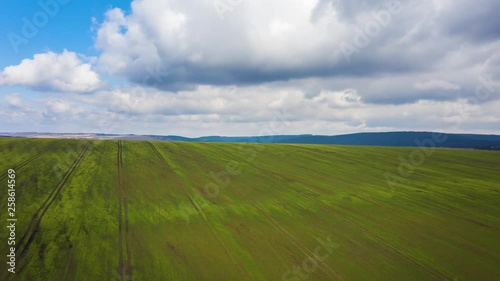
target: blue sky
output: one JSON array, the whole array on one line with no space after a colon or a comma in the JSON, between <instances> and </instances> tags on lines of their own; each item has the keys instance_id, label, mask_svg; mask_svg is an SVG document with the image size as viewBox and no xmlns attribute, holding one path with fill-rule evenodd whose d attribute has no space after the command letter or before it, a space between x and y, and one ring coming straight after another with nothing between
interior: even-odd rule
<instances>
[{"instance_id":1,"label":"blue sky","mask_svg":"<svg viewBox=\"0 0 500 281\"><path fill-rule=\"evenodd\" d=\"M500 8L499 1L481 0L472 5L468 1L428 0L418 2L403 0L372 1L362 0L301 0L253 1L203 0L195 1L163 0L108 1L46 0L34 1L23 0L3 2L0 22L0 107L0 131L97 132L108 133L175 134L190 136L215 135L299 134L336 134L365 131L434 130L453 132L500 133L499 97L500 85L500 18L495 14Z\"/></svg>"},{"instance_id":2,"label":"blue sky","mask_svg":"<svg viewBox=\"0 0 500 281\"><path fill-rule=\"evenodd\" d=\"M17 52L12 47L9 39L0 41L0 49L2 53L0 60L1 65L9 65L18 64L22 59L31 57L36 53L42 53L48 50L56 52L61 52L65 49L69 49L79 53L95 55L96 51L93 47L93 34L91 30L92 17L102 21L105 12L109 9L114 7L118 7L126 11L130 8L130 1L106 1L90 0L86 1L76 0L69 0L63 5L56 1L57 5L59 11L53 16L49 16L49 20L47 24L39 28L37 35L31 39L25 44L20 45ZM2 17L0 17L0 32L4 38L11 32L22 35L23 22L22 18L26 18L32 22L34 16L37 12L44 11L43 7L52 2L48 1L18 0L20 1L5 1L2 5ZM39 5L43 3L46 5Z\"/></svg>"}]
</instances>

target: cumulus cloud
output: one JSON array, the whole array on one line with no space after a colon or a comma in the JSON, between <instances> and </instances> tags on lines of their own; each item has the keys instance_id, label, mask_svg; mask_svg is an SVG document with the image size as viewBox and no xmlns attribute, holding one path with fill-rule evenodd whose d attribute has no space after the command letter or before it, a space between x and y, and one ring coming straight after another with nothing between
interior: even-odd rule
<instances>
[{"instance_id":1,"label":"cumulus cloud","mask_svg":"<svg viewBox=\"0 0 500 281\"><path fill-rule=\"evenodd\" d=\"M40 54L15 66L7 67L0 76L0 85L26 85L36 90L67 91L67 95L40 101L34 115L47 124L69 120L89 132L179 134L190 136L221 134L226 135L246 135L257 134L278 116L286 116L289 123L279 133L293 134L298 133L332 134L362 131L401 130L485 131L500 132L498 110L500 95L500 34L494 13L500 8L495 0L466 1L436 0L410 1L327 0L225 1L223 6L213 6L222 1L204 0L133 0L129 12L116 8L108 9L102 22L93 21L94 45L99 53L95 63L70 52ZM11 108L24 103L17 96L5 98ZM98 73L113 80L108 87L103 88ZM80 96L72 92L90 92ZM341 46L349 46L350 54Z\"/></svg>"},{"instance_id":2,"label":"cumulus cloud","mask_svg":"<svg viewBox=\"0 0 500 281\"><path fill-rule=\"evenodd\" d=\"M21 110L23 111L30 110L30 108L29 104L21 99L18 94L14 93L12 94L6 95L4 99L8 107L15 110Z\"/></svg>"},{"instance_id":3,"label":"cumulus cloud","mask_svg":"<svg viewBox=\"0 0 500 281\"><path fill-rule=\"evenodd\" d=\"M323 91L314 98L307 98L303 92L292 88L276 88L260 85L241 88L204 86L194 91L169 92L133 87L124 87L111 90L97 91L87 95L69 94L57 98L53 97L28 102L19 96L11 96L4 100L9 100L16 106L23 104L33 109L22 114L4 105L0 107L0 113L8 122L4 126L26 120L39 126L52 126L52 131L69 132L126 133L165 135L178 134L187 136L218 135L301 134L305 133L322 134L338 134L365 131L420 130L430 130L452 132L483 132L500 131L498 111L499 101L492 101L483 105L464 99L453 101L420 101L402 104L367 104L353 89L331 92Z\"/></svg>"},{"instance_id":4,"label":"cumulus cloud","mask_svg":"<svg viewBox=\"0 0 500 281\"><path fill-rule=\"evenodd\" d=\"M145 84L151 74L151 69L160 69L167 74L151 84L163 88L171 88L200 84L222 85L236 83L247 84L307 77L331 75L343 72L363 72L367 69L355 69L347 64L339 48L340 43L352 38L354 24L342 22L333 18L331 24L316 24L326 14L318 14L317 1L313 0L305 1L243 1L241 6L227 13L223 21L212 7L214 1L162 1L144 0L132 2L132 11L128 16L118 9L109 10L104 21L97 32L96 47L101 50L100 67L112 74L124 76L135 82ZM386 64L387 72L400 67L394 65Z\"/></svg>"},{"instance_id":5,"label":"cumulus cloud","mask_svg":"<svg viewBox=\"0 0 500 281\"><path fill-rule=\"evenodd\" d=\"M78 103L73 100L65 99L48 98L41 101L40 100L42 121L44 123L52 123L57 124L66 123L71 123L75 122L79 123L88 121L88 116L91 111L88 107Z\"/></svg>"},{"instance_id":6,"label":"cumulus cloud","mask_svg":"<svg viewBox=\"0 0 500 281\"><path fill-rule=\"evenodd\" d=\"M9 66L4 69L0 74L0 85L20 85L27 86L33 89L41 91L78 92L88 92L98 89L102 83L98 74L93 70L90 63L85 61L74 52L65 51L59 55L53 52L42 53L34 55L33 59L24 59L19 65Z\"/></svg>"},{"instance_id":7,"label":"cumulus cloud","mask_svg":"<svg viewBox=\"0 0 500 281\"><path fill-rule=\"evenodd\" d=\"M296 84L307 79L326 81L302 86L311 98L323 91L334 91L347 88L355 89L368 102L387 102L391 103L414 102L420 99L454 100L469 95L477 83L474 79L480 74L476 66L498 55L499 37L481 17L498 5L495 1L485 0L472 6L465 1L418 1L315 0L301 1L276 0L272 2L261 0L237 2L236 6L226 9L222 19L214 8L214 1L143 0L133 1L129 15L117 8L108 11L104 21L97 27L95 47L102 52L98 64L102 71L125 78L139 85L174 91L193 90L200 85L255 85L264 83L289 82ZM456 28L457 24L474 21L474 29L486 28L489 40L477 40L470 36L473 30ZM346 44L354 48L347 56L342 47Z\"/></svg>"}]
</instances>

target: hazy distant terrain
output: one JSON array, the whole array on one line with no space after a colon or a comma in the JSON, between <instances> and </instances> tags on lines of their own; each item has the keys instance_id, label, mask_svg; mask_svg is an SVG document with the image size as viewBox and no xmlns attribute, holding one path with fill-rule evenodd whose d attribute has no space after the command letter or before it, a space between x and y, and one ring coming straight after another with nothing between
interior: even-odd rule
<instances>
[{"instance_id":1,"label":"hazy distant terrain","mask_svg":"<svg viewBox=\"0 0 500 281\"><path fill-rule=\"evenodd\" d=\"M307 144L326 144L349 145L388 146L408 146L406 147L429 145L429 140L435 147L462 148L496 150L500 150L500 136L496 135L460 134L451 134L427 132L385 132L383 133L362 133L330 136L316 135L286 135L234 137L214 136L209 136L193 138L178 136L145 135L91 134L68 134L46 133L0 133L0 136L17 137L50 138L93 139L130 140L159 140L193 142L221 142L274 143Z\"/></svg>"}]
</instances>

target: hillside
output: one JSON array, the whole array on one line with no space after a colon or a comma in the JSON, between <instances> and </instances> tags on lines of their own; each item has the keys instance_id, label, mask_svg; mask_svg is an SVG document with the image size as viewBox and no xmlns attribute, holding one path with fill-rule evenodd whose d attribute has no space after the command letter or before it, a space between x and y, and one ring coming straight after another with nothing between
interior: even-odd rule
<instances>
[{"instance_id":1,"label":"hillside","mask_svg":"<svg viewBox=\"0 0 500 281\"><path fill-rule=\"evenodd\" d=\"M361 133L329 136L323 135L280 135L258 136L241 136L237 137L215 136L206 136L194 138L170 135L164 136L159 135L109 134L88 134L90 133L76 134L38 133L0 133L0 136L9 137L52 138L87 139L135 140L155 140L172 141L195 142L219 142L242 143L277 143L300 144L325 144L348 145L375 146L394 146L417 147L423 142L437 138L441 141L433 143L437 147L476 149L493 150L500 150L500 136L496 135L462 134L454 134L427 132L382 132L380 133Z\"/></svg>"},{"instance_id":2,"label":"hillside","mask_svg":"<svg viewBox=\"0 0 500 281\"><path fill-rule=\"evenodd\" d=\"M424 158L408 175L401 172L401 159L410 159L417 148L317 145L205 143L142 141L26 139L0 138L1 168L5 191L0 193L0 201L7 202L8 169L15 169L16 274L8 274L5 254L0 266L0 280L354 280L497 280L500 273L500 172L499 152L489 151L438 149L426 152ZM9 253L8 243L0 243L0 253ZM0 214L0 220L7 224L7 207ZM3 226L1 232L4 242L9 234Z\"/></svg>"}]
</instances>

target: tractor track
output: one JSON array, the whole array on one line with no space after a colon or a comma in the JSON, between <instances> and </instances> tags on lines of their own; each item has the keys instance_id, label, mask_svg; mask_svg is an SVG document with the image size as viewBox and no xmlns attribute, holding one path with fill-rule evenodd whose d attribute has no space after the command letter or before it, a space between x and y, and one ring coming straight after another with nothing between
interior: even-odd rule
<instances>
[{"instance_id":1,"label":"tractor track","mask_svg":"<svg viewBox=\"0 0 500 281\"><path fill-rule=\"evenodd\" d=\"M435 270L431 268L414 258L397 249L397 248L384 240L384 239L370 231L366 228L359 225L359 224L349 220L343 215L342 219L357 227L370 236L375 240L388 248L401 257L405 258L426 271L435 277L440 280L447 280L448 277ZM337 210L332 209L332 208L319 200L318 199L305 194L298 191L293 188L287 190L290 190L308 199L325 208L335 211L336 214L340 215ZM278 177L284 179L281 175L272 174L267 171L262 169L258 167L252 163L247 163L262 173L267 175L274 181L278 183L283 183L275 178ZM264 210L256 203L247 200L247 201L257 205L256 207L262 212L266 213L269 218L270 219L274 220L271 215ZM287 232L293 239L293 236L275 221L277 225L283 228L283 231ZM232 156L225 151L218 148L216 149L230 156ZM337 276L343 280L341 276L337 274L334 270L330 268ZM242 196L241 192L236 189ZM286 237L286 233L284 233Z\"/></svg>"},{"instance_id":2,"label":"tractor track","mask_svg":"<svg viewBox=\"0 0 500 281\"><path fill-rule=\"evenodd\" d=\"M41 151L32 157L24 161L13 168L16 172L36 160L41 156L47 152L52 146L54 146L57 141L56 141L49 144ZM0 180L2 180L6 178L8 174L7 172L0 175Z\"/></svg>"},{"instance_id":3,"label":"tractor track","mask_svg":"<svg viewBox=\"0 0 500 281\"><path fill-rule=\"evenodd\" d=\"M299 239L298 239L285 228L280 224L266 211L257 203L251 201L250 202L248 198L244 197L242 193L238 189L237 192L263 214L266 218L273 226L276 229L280 232L293 244L304 254L309 258L319 261L318 265L321 270L331 278L344 281L346 280L327 264L325 262L306 246L301 243Z\"/></svg>"},{"instance_id":4,"label":"tractor track","mask_svg":"<svg viewBox=\"0 0 500 281\"><path fill-rule=\"evenodd\" d=\"M388 204L374 198L366 192L364 191L357 190L357 197L362 200L381 206L384 206L392 210L401 214L411 220L423 226L437 230L448 236L452 237L480 251L498 259L500 259L500 255L496 253L482 247L466 239L452 233L442 228L426 222L413 216L409 213L403 210L393 207ZM253 167L262 171L263 170L253 165ZM222 151L227 154L228 153L218 148L216 148L220 151ZM302 149L307 151L307 149L297 146ZM318 170L314 172L319 172ZM281 177L283 176L277 175Z\"/></svg>"},{"instance_id":5,"label":"tractor track","mask_svg":"<svg viewBox=\"0 0 500 281\"><path fill-rule=\"evenodd\" d=\"M119 270L121 281L124 281L125 272L123 253L123 246L122 223L122 196L121 181L122 177L121 172L122 174L121 165L121 159L122 149L121 142L119 139L118 144L117 162L118 178L118 196L119 202L118 225L119 235L118 239L119 247Z\"/></svg>"},{"instance_id":6,"label":"tractor track","mask_svg":"<svg viewBox=\"0 0 500 281\"><path fill-rule=\"evenodd\" d=\"M132 274L131 257L128 234L129 230L128 219L128 203L124 188L123 175L123 164L122 153L123 149L121 140L118 140L117 166L118 174L118 186L119 208L118 218L119 238L119 268L120 276L122 281L127 280L132 280ZM124 262L124 253L123 248L124 240L125 240L126 264ZM123 232L123 228L125 228L125 235Z\"/></svg>"},{"instance_id":7,"label":"tractor track","mask_svg":"<svg viewBox=\"0 0 500 281\"><path fill-rule=\"evenodd\" d=\"M153 151L162 162L166 168L173 172L176 176L175 178L177 183L177 186L182 189L182 190L196 211L200 215L210 231L212 235L223 249L226 255L233 263L237 271L240 276L241 280L245 280L242 275L247 275L247 280L253 280L250 276L241 266L236 259L231 253L227 247L219 236L219 234L213 225L209 217L195 199L190 195L186 189L181 188L181 183L180 182L175 172L166 160L152 143L148 141L148 143ZM184 151L189 152L183 148Z\"/></svg>"},{"instance_id":8,"label":"tractor track","mask_svg":"<svg viewBox=\"0 0 500 281\"><path fill-rule=\"evenodd\" d=\"M22 139L18 139L17 142L18 143L26 143L30 141L30 139L28 138L20 138ZM11 151L7 148L3 147L0 150L0 154L6 151Z\"/></svg>"},{"instance_id":9,"label":"tractor track","mask_svg":"<svg viewBox=\"0 0 500 281\"><path fill-rule=\"evenodd\" d=\"M418 260L407 254L401 251L395 246L389 243L384 239L378 235L374 233L367 228L360 225L360 224L350 220L345 217L345 211L343 216L342 214L342 218L347 222L361 230L374 240L381 244L398 255L408 260L429 273L435 277L439 280L448 280L448 277L428 266ZM293 189L289 189L298 194L323 207L334 211L340 215L339 211L333 209L328 205L313 197L309 195L305 194Z\"/></svg>"},{"instance_id":10,"label":"tractor track","mask_svg":"<svg viewBox=\"0 0 500 281\"><path fill-rule=\"evenodd\" d=\"M319 262L318 264L320 269L332 279L345 281L345 279L333 269L318 257L309 249L304 245L293 235L284 227L280 224L266 211L258 204L249 199L241 192L235 187L236 192L245 200L251 204L260 212L261 212L274 228L284 235L290 242L309 258L315 257ZM196 156L191 152L183 148L187 152L197 159L201 164L207 161L205 161ZM218 147L217 150L222 151Z\"/></svg>"},{"instance_id":11,"label":"tractor track","mask_svg":"<svg viewBox=\"0 0 500 281\"><path fill-rule=\"evenodd\" d=\"M387 242L383 238L364 227L359 224L347 219L345 215L341 215L344 220L358 228L370 236L376 241L383 245L398 255L408 260L429 273L435 277L439 280L448 280L448 277L421 262L413 257L408 255L401 251L391 244ZM334 211L340 215L337 210L333 209L316 198L310 196L305 194L298 191L291 187L290 190L310 200L323 207ZM266 174L272 178L283 177L280 175L270 174L270 173L252 164L251 165L256 169Z\"/></svg>"},{"instance_id":12,"label":"tractor track","mask_svg":"<svg viewBox=\"0 0 500 281\"><path fill-rule=\"evenodd\" d=\"M412 215L408 212L394 207L380 200L374 198L366 192L358 190L357 197L362 200L381 206L385 206L393 211L397 212L411 220L419 224L439 231L462 242L499 260L500 260L500 254L493 252L478 245L477 244L450 232L438 226L428 223L423 220L417 218ZM442 210L449 213L453 213L453 210L446 207ZM302 146L293 146L309 152L310 149L301 147ZM379 169L382 173L386 170ZM311 149L312 150L317 153L316 149ZM319 161L325 164L327 163L323 161ZM360 164L362 162L356 161ZM374 164L373 167L377 167ZM312 160L313 158L308 157Z\"/></svg>"},{"instance_id":13,"label":"tractor track","mask_svg":"<svg viewBox=\"0 0 500 281\"><path fill-rule=\"evenodd\" d=\"M425 222L400 209L395 208L386 203L382 202L363 192L359 192L361 193L357 197L368 202L374 203L380 206L384 206L390 209L403 215L409 219L421 225L430 227L458 240L483 252L488 254L493 257L500 259L499 255L472 242L471 242L444 229L434 225ZM369 197L370 199L366 198Z\"/></svg>"},{"instance_id":14,"label":"tractor track","mask_svg":"<svg viewBox=\"0 0 500 281\"><path fill-rule=\"evenodd\" d=\"M83 149L59 182L42 205L35 213L32 218L18 244L19 245L16 249L16 254L20 251L19 257L19 261L25 256L26 252L33 241L37 232L39 231L39 227L42 219L45 214L56 198L60 193L65 184L68 180L76 168L87 153L93 141L89 141ZM10 279L12 275L9 275L8 280ZM21 273L22 266L19 271Z\"/></svg>"},{"instance_id":15,"label":"tractor track","mask_svg":"<svg viewBox=\"0 0 500 281\"><path fill-rule=\"evenodd\" d=\"M377 205L386 207L394 211L423 226L437 230L464 243L497 259L500 259L500 255L496 253L482 247L468 240L450 232L440 227L426 222L413 216L409 213L403 210L393 207L388 204L383 202L380 200L374 198L366 192L364 191L357 190L357 197L360 199ZM307 151L308 149L303 148L299 146L296 147ZM446 212L451 212L454 210L445 209Z\"/></svg>"},{"instance_id":16,"label":"tractor track","mask_svg":"<svg viewBox=\"0 0 500 281\"><path fill-rule=\"evenodd\" d=\"M238 189L234 188L241 197L252 205L270 222L273 227L281 233L295 246L304 254L308 257L316 259L319 263L318 264L320 269L331 278L336 280L340 280L345 281L345 279L333 269L328 265L319 257L312 251L306 246L301 243L299 239L298 239L279 223L266 211L259 204L254 202L248 198Z\"/></svg>"}]
</instances>

